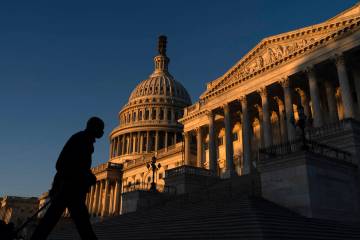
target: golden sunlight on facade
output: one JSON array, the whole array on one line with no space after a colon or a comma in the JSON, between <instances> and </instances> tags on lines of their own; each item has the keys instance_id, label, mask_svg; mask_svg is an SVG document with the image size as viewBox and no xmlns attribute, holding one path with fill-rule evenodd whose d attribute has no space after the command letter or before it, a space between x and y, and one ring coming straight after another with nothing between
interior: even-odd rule
<instances>
[{"instance_id":1,"label":"golden sunlight on facade","mask_svg":"<svg viewBox=\"0 0 360 240\"><path fill-rule=\"evenodd\" d=\"M140 82L130 95L128 102L121 110L118 116L120 125L111 132L110 160L92 169L98 181L88 194L87 203L90 213L94 216L105 216L122 214L122 193L143 189L148 189L152 180L152 173L146 165L154 155L161 166L154 177L159 191L164 191L165 185L164 179L165 171L184 165L206 169L223 179L248 174L257 167L261 149L265 150L298 139L301 134L294 124L303 113L307 118L306 129L308 138L331 147L340 149L337 153L345 151L351 154L352 161L358 164L360 149L357 138L350 134L360 127L357 122L360 118L360 31L360 4L353 7L322 23L266 38L259 43L222 76L207 84L207 88L196 103L191 105L191 100L186 90L168 71L169 59L166 54L166 37L159 37L159 54L154 58L155 68L149 78ZM270 188L264 188L266 182L264 173L262 196L283 206L284 204L273 195L277 192Z\"/></svg>"}]
</instances>

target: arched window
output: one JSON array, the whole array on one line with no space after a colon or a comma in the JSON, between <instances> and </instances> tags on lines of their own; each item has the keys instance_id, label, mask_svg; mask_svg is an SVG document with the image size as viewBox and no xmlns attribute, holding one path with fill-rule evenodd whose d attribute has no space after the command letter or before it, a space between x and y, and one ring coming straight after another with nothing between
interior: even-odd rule
<instances>
[{"instance_id":1,"label":"arched window","mask_svg":"<svg viewBox=\"0 0 360 240\"><path fill-rule=\"evenodd\" d=\"M164 111L161 107L160 110L159 116L160 120L163 120L164 118Z\"/></svg>"},{"instance_id":2,"label":"arched window","mask_svg":"<svg viewBox=\"0 0 360 240\"><path fill-rule=\"evenodd\" d=\"M133 112L132 117L132 121L135 122L136 120L136 112Z\"/></svg>"},{"instance_id":3,"label":"arched window","mask_svg":"<svg viewBox=\"0 0 360 240\"><path fill-rule=\"evenodd\" d=\"M142 111L139 111L139 116L138 117L141 122L142 119Z\"/></svg>"},{"instance_id":4,"label":"arched window","mask_svg":"<svg viewBox=\"0 0 360 240\"><path fill-rule=\"evenodd\" d=\"M155 120L156 118L156 112L157 112L155 108L154 109L153 107L152 112L151 120Z\"/></svg>"},{"instance_id":5,"label":"arched window","mask_svg":"<svg viewBox=\"0 0 360 240\"><path fill-rule=\"evenodd\" d=\"M149 111L147 108L145 111L145 120L148 120L149 118Z\"/></svg>"}]
</instances>

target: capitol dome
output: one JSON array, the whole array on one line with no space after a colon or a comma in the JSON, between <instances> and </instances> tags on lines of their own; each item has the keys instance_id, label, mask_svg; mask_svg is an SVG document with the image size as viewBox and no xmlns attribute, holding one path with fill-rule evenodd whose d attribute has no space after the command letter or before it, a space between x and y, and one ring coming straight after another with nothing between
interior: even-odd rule
<instances>
[{"instance_id":1,"label":"capitol dome","mask_svg":"<svg viewBox=\"0 0 360 240\"><path fill-rule=\"evenodd\" d=\"M148 154L153 154L163 148L166 148L181 141L182 136L183 126L177 120L182 117L184 107L191 105L191 100L188 93L181 83L175 80L168 70L170 60L166 55L166 36L160 36L158 46L158 55L154 57L154 71L147 79L140 82L132 92L129 98L128 103L124 105L119 114L119 118L120 124L112 132L110 136L111 140L110 161L121 163L127 160L134 160Z\"/></svg>"}]
</instances>

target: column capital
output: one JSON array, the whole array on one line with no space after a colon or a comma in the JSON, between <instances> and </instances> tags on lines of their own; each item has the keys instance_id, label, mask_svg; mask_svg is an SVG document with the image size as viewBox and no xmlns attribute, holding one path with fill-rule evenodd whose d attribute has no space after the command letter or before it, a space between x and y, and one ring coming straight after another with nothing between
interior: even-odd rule
<instances>
[{"instance_id":1,"label":"column capital","mask_svg":"<svg viewBox=\"0 0 360 240\"><path fill-rule=\"evenodd\" d=\"M229 111L229 103L225 102L227 103L222 104L221 108L222 107L223 108L224 112L227 111Z\"/></svg>"},{"instance_id":2,"label":"column capital","mask_svg":"<svg viewBox=\"0 0 360 240\"><path fill-rule=\"evenodd\" d=\"M200 126L199 126L194 129L196 133L198 133L202 131L202 127Z\"/></svg>"},{"instance_id":3,"label":"column capital","mask_svg":"<svg viewBox=\"0 0 360 240\"><path fill-rule=\"evenodd\" d=\"M336 65L337 66L346 64L345 63L345 59L343 54L341 53L337 53L333 55L332 58L332 59Z\"/></svg>"},{"instance_id":4,"label":"column capital","mask_svg":"<svg viewBox=\"0 0 360 240\"><path fill-rule=\"evenodd\" d=\"M256 90L259 95L260 95L262 99L267 97L267 89L265 85L264 87L262 87L257 90Z\"/></svg>"},{"instance_id":5,"label":"column capital","mask_svg":"<svg viewBox=\"0 0 360 240\"><path fill-rule=\"evenodd\" d=\"M246 95L242 95L244 96L240 96L238 99L241 103L246 104L247 104L247 99Z\"/></svg>"},{"instance_id":6,"label":"column capital","mask_svg":"<svg viewBox=\"0 0 360 240\"><path fill-rule=\"evenodd\" d=\"M289 78L288 76L283 76L279 81L280 85L284 88L285 88L289 87L290 83Z\"/></svg>"},{"instance_id":7,"label":"column capital","mask_svg":"<svg viewBox=\"0 0 360 240\"><path fill-rule=\"evenodd\" d=\"M213 118L215 114L214 113L212 110L208 110L206 113L206 114L208 117L209 118Z\"/></svg>"}]
</instances>

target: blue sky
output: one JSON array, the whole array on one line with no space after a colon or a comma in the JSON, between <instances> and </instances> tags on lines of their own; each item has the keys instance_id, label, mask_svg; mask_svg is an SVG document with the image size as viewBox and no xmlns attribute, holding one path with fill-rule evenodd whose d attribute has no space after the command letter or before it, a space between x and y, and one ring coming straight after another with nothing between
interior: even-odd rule
<instances>
[{"instance_id":1,"label":"blue sky","mask_svg":"<svg viewBox=\"0 0 360 240\"><path fill-rule=\"evenodd\" d=\"M117 114L126 102L133 88L142 80L146 79L153 69L152 59L156 54L157 37L161 34L168 35L168 55L171 60L169 69L172 75L186 87L194 102L204 90L206 83L220 76L263 38L269 36L324 21L356 3L356 0L347 0L259 1L225 0L202 1L198 0L186 1L133 1L7 1L0 2L0 191L0 195L38 196L49 188L55 172L54 168L57 157L67 139L74 133L84 128L85 122L90 116L97 115L106 121L105 137L96 142L93 158L93 165L108 161L109 141L107 136L118 123Z\"/></svg>"}]
</instances>

